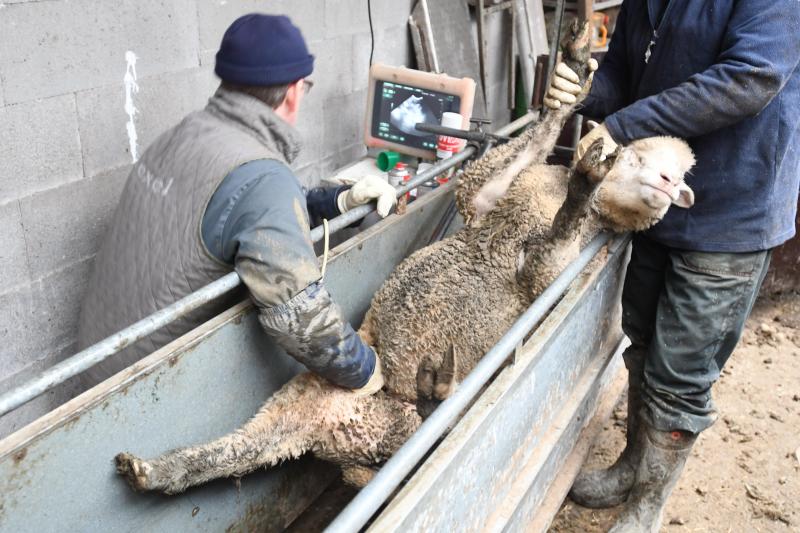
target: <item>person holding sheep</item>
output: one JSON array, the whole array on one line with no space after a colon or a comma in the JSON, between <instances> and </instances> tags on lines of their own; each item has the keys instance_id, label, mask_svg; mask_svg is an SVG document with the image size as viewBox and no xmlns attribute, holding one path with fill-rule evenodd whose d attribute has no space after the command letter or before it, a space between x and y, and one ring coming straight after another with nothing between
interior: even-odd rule
<instances>
[{"instance_id":1,"label":"person holding sheep","mask_svg":"<svg viewBox=\"0 0 800 533\"><path fill-rule=\"evenodd\" d=\"M190 115L155 140L132 169L106 239L97 258L80 319L79 345L84 348L167 306L235 269L259 310L259 321L276 343L311 370L339 386L365 395L377 392L383 383L380 365L373 349L361 340L324 287L309 232L310 221L315 224L377 199L379 215L386 216L396 200L394 188L378 178L364 178L351 188L315 189L306 194L289 167L300 151L299 133L293 128L305 94L310 88L314 57L309 54L302 34L287 17L250 14L237 19L225 32L214 68L222 83L205 108ZM112 375L221 312L242 296L235 294L187 316L90 369L84 379L90 386Z\"/></svg>"},{"instance_id":2,"label":"person holding sheep","mask_svg":"<svg viewBox=\"0 0 800 533\"><path fill-rule=\"evenodd\" d=\"M737 343L769 265L770 250L794 236L800 165L800 112L800 11L796 0L653 0L623 3L608 52L581 111L587 117L604 121L579 142L577 159L598 139L604 139L604 152L657 134L686 138L698 159L689 182L695 192L695 206L689 210L670 210L659 224L635 236L623 294L623 328L633 344L623 354L629 372L627 446L615 464L606 470L580 473L572 488L571 499L586 507L601 508L628 503L612 532L658 531L664 504L672 491L698 434L713 424L717 417L710 390ZM544 103L553 109L572 102L580 89L576 75L561 65Z\"/></svg>"}]
</instances>

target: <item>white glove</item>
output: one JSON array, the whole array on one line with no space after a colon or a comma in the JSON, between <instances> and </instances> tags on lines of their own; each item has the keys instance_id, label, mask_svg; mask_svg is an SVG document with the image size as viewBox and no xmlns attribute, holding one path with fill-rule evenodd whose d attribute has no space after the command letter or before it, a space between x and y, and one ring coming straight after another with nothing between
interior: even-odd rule
<instances>
[{"instance_id":1,"label":"white glove","mask_svg":"<svg viewBox=\"0 0 800 533\"><path fill-rule=\"evenodd\" d=\"M376 352L376 357L374 370L368 382L362 387L357 389L353 389L352 393L357 396L369 396L374 394L381 390L384 384L380 359Z\"/></svg>"},{"instance_id":2,"label":"white glove","mask_svg":"<svg viewBox=\"0 0 800 533\"><path fill-rule=\"evenodd\" d=\"M550 86L543 100L544 105L551 109L559 109L562 104L574 104L577 100L577 95L581 93L582 88L579 84L580 79L576 73L563 62L559 62L553 74ZM590 74L589 82L593 74L598 69L598 64L596 60L592 58L588 63Z\"/></svg>"},{"instance_id":3,"label":"white glove","mask_svg":"<svg viewBox=\"0 0 800 533\"><path fill-rule=\"evenodd\" d=\"M340 194L337 199L337 206L342 214L358 206L367 204L377 198L377 211L380 217L386 217L391 209L397 203L396 191L388 182L376 176L368 175L359 180L349 189Z\"/></svg>"},{"instance_id":4,"label":"white glove","mask_svg":"<svg viewBox=\"0 0 800 533\"><path fill-rule=\"evenodd\" d=\"M589 126L595 125L579 142L576 148L573 160L578 161L583 157L593 143L598 139L603 138L603 147L601 160L605 160L605 158L616 150L618 146L617 142L615 141L604 124L599 124L589 121Z\"/></svg>"}]
</instances>

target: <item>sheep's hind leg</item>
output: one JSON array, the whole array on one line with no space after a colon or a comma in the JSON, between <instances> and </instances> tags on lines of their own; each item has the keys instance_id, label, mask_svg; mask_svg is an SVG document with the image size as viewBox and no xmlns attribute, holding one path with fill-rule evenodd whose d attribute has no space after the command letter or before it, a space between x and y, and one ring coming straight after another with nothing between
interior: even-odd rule
<instances>
[{"instance_id":1,"label":"sheep's hind leg","mask_svg":"<svg viewBox=\"0 0 800 533\"><path fill-rule=\"evenodd\" d=\"M397 399L382 392L369 396L356 396L349 392L344 391L324 404L321 415L322 427L311 450L316 457L341 465L351 467L355 465L371 467L387 460L413 433L421 423L421 418L412 404Z\"/></svg>"},{"instance_id":2,"label":"sheep's hind leg","mask_svg":"<svg viewBox=\"0 0 800 533\"><path fill-rule=\"evenodd\" d=\"M384 461L406 440L419 424L419 416L405 404L380 393L370 396L359 396L348 390L337 387L312 374L303 374L294 378L270 398L253 418L238 430L208 444L173 450L155 459L145 460L123 453L116 456L117 471L127 479L132 488L141 491L160 491L172 495L188 488L218 478L244 475L258 468L272 466L284 460L298 457L307 452L312 452L319 457L343 465L359 464L370 465Z\"/></svg>"},{"instance_id":3,"label":"sheep's hind leg","mask_svg":"<svg viewBox=\"0 0 800 533\"><path fill-rule=\"evenodd\" d=\"M330 393L330 389L341 390L310 374L302 374L294 378L270 398L253 418L236 431L207 444L173 450L154 459L144 460L126 453L118 454L115 459L118 473L124 476L136 491L159 491L171 494L182 492L187 488L218 478L243 475L263 466L273 465L285 459L297 457L310 450L320 429L318 411L322 399Z\"/></svg>"},{"instance_id":4,"label":"sheep's hind leg","mask_svg":"<svg viewBox=\"0 0 800 533\"><path fill-rule=\"evenodd\" d=\"M365 344L374 347L378 346L378 337L377 333L379 329L375 323L374 314L371 307L367 312L361 326L358 331L359 336Z\"/></svg>"}]
</instances>

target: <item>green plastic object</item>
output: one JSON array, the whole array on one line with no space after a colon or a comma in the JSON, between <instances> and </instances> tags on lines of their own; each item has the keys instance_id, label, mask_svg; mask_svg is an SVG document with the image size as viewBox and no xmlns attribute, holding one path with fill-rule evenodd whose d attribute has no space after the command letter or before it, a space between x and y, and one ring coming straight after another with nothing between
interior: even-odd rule
<instances>
[{"instance_id":1,"label":"green plastic object","mask_svg":"<svg viewBox=\"0 0 800 533\"><path fill-rule=\"evenodd\" d=\"M376 166L382 171L388 171L395 167L395 166L400 160L400 154L396 152L390 151L383 151L378 154L376 161Z\"/></svg>"}]
</instances>

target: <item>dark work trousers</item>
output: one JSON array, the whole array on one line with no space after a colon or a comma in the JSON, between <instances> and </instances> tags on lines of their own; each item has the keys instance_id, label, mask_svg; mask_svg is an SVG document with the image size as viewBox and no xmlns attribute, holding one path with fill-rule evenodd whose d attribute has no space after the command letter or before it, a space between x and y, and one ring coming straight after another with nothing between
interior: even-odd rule
<instances>
[{"instance_id":1,"label":"dark work trousers","mask_svg":"<svg viewBox=\"0 0 800 533\"><path fill-rule=\"evenodd\" d=\"M681 430L698 433L711 426L716 419L716 412L711 396L711 388L738 342L768 268L771 251L747 253L716 253L679 250L655 242L637 233L633 239L632 253L623 289L623 329L633 344L623 355L633 383L643 380L644 419L655 429L663 431Z\"/></svg>"}]
</instances>

